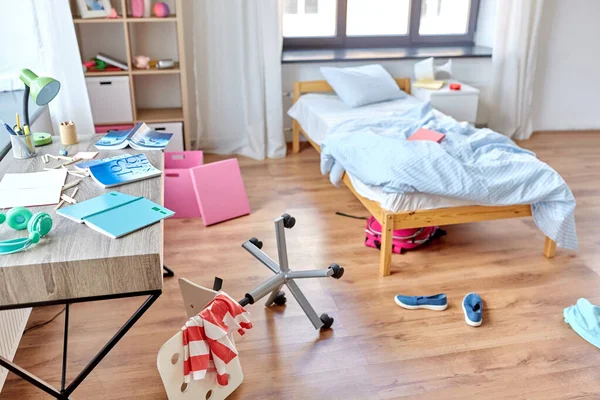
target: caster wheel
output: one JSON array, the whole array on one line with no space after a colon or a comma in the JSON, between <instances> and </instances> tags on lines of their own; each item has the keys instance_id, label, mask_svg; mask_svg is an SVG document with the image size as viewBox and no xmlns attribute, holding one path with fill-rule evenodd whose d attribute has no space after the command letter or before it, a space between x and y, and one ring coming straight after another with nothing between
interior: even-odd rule
<instances>
[{"instance_id":1,"label":"caster wheel","mask_svg":"<svg viewBox=\"0 0 600 400\"><path fill-rule=\"evenodd\" d=\"M279 292L275 299L274 300L274 304L276 304L278 306L282 306L286 304L287 300L287 299L284 292L283 291L279 291Z\"/></svg>"},{"instance_id":2,"label":"caster wheel","mask_svg":"<svg viewBox=\"0 0 600 400\"><path fill-rule=\"evenodd\" d=\"M339 279L343 276L344 272L344 268L340 266L337 264L331 264L328 268L333 270L333 275L331 276L335 279Z\"/></svg>"},{"instance_id":3,"label":"caster wheel","mask_svg":"<svg viewBox=\"0 0 600 400\"><path fill-rule=\"evenodd\" d=\"M285 228L290 229L294 227L296 222L295 218L286 213L282 215L283 219L283 223Z\"/></svg>"},{"instance_id":4,"label":"caster wheel","mask_svg":"<svg viewBox=\"0 0 600 400\"><path fill-rule=\"evenodd\" d=\"M254 237L250 239L249 242L256 246L258 249L262 249L263 245L263 243L259 240L256 238Z\"/></svg>"},{"instance_id":5,"label":"caster wheel","mask_svg":"<svg viewBox=\"0 0 600 400\"><path fill-rule=\"evenodd\" d=\"M405 248L401 248L399 254L401 254L401 255L406 253L406 249Z\"/></svg>"},{"instance_id":6,"label":"caster wheel","mask_svg":"<svg viewBox=\"0 0 600 400\"><path fill-rule=\"evenodd\" d=\"M329 315L325 313L320 316L320 320L322 321L324 325L319 329L323 330L330 329L333 324L334 320L334 318L327 316Z\"/></svg>"},{"instance_id":7,"label":"caster wheel","mask_svg":"<svg viewBox=\"0 0 600 400\"><path fill-rule=\"evenodd\" d=\"M378 250L381 250L381 242L379 241L375 241L375 245Z\"/></svg>"}]
</instances>

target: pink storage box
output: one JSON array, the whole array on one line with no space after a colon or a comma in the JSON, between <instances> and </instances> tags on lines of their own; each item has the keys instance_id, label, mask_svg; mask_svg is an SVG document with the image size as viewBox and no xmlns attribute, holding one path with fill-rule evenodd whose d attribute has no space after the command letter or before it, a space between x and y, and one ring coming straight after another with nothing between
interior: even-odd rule
<instances>
[{"instance_id":1,"label":"pink storage box","mask_svg":"<svg viewBox=\"0 0 600 400\"><path fill-rule=\"evenodd\" d=\"M250 214L250 208L237 158L207 164L194 168L190 170L203 221L205 226L211 225L245 215Z\"/></svg>"},{"instance_id":2,"label":"pink storage box","mask_svg":"<svg viewBox=\"0 0 600 400\"><path fill-rule=\"evenodd\" d=\"M171 218L197 218L201 217L200 209L197 197L194 189L193 176L190 172L193 168L203 165L203 151L185 151L183 152L164 152L165 170L165 196L164 203L165 207L175 212L175 215Z\"/></svg>"},{"instance_id":3,"label":"pink storage box","mask_svg":"<svg viewBox=\"0 0 600 400\"><path fill-rule=\"evenodd\" d=\"M112 130L124 130L131 129L135 126L131 124L124 124L120 125L95 125L95 133L98 134L104 134Z\"/></svg>"}]
</instances>

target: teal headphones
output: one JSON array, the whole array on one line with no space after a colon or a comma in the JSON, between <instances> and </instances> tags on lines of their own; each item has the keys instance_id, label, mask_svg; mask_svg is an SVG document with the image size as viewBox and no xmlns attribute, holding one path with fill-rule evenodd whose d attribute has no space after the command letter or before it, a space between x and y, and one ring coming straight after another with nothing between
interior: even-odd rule
<instances>
[{"instance_id":1,"label":"teal headphones","mask_svg":"<svg viewBox=\"0 0 600 400\"><path fill-rule=\"evenodd\" d=\"M48 213L42 212L34 214L28 209L24 207L15 207L5 214L0 211L0 225L6 221L8 226L16 230L22 230L27 229L29 233L28 237L3 241L0 241L0 255L5 254L10 254L25 250L34 244L38 243L40 239L49 233L52 227L53 222L51 217Z\"/></svg>"}]
</instances>

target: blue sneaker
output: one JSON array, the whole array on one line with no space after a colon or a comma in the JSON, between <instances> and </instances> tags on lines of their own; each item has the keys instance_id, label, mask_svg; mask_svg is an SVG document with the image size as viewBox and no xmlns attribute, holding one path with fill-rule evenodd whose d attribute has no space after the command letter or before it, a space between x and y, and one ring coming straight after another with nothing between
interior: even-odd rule
<instances>
[{"instance_id":1,"label":"blue sneaker","mask_svg":"<svg viewBox=\"0 0 600 400\"><path fill-rule=\"evenodd\" d=\"M482 316L483 302L481 298L478 294L474 293L469 293L464 297L462 305L466 323L471 326L476 327L480 326L482 323Z\"/></svg>"},{"instance_id":2,"label":"blue sneaker","mask_svg":"<svg viewBox=\"0 0 600 400\"><path fill-rule=\"evenodd\" d=\"M445 294L438 294L431 296L411 296L397 295L394 299L395 303L404 308L409 309L425 309L437 311L442 311L446 309L448 305L447 298Z\"/></svg>"}]
</instances>

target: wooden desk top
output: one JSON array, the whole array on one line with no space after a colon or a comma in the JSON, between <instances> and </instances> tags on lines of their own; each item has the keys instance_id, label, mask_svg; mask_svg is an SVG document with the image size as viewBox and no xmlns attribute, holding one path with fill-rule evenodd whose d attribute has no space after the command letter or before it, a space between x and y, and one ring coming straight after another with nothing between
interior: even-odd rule
<instances>
[{"instance_id":1,"label":"wooden desk top","mask_svg":"<svg viewBox=\"0 0 600 400\"><path fill-rule=\"evenodd\" d=\"M162 289L163 221L118 239L112 239L91 229L84 224L79 224L57 214L52 206L30 207L33 212L46 211L53 217L52 231L36 245L23 252L7 255L0 255L0 308L34 303L115 295L158 290ZM112 191L145 197L152 201L163 205L164 180L162 176L103 190L91 177L86 178L77 186L79 190L76 196L78 202ZM41 154L57 155L62 146L58 137L53 137L54 144L37 148L37 156L27 160L15 160L10 151L0 163L0 179L7 173L36 172L55 165L60 162L50 159L50 163L44 164ZM90 136L80 136L80 144L65 147L71 156L80 151L98 151L93 144L100 137ZM16 232L3 223L0 227L0 241L26 236L26 232ZM152 164L159 169L164 170L163 151L149 151L145 153ZM113 151L99 151L96 159L127 153L136 154L141 152L129 148ZM77 178L68 174L67 183ZM74 191L72 187L64 192L69 195Z\"/></svg>"}]
</instances>

